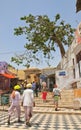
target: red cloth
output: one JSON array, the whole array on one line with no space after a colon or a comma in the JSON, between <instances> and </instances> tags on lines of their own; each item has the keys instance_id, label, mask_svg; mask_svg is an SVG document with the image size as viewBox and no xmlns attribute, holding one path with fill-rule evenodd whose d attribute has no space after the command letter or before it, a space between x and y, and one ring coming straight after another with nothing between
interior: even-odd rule
<instances>
[{"instance_id":1,"label":"red cloth","mask_svg":"<svg viewBox=\"0 0 81 130\"><path fill-rule=\"evenodd\" d=\"M15 76L7 73L2 73L4 74L0 73L0 75L1 75L7 78L15 78Z\"/></svg>"},{"instance_id":2,"label":"red cloth","mask_svg":"<svg viewBox=\"0 0 81 130\"><path fill-rule=\"evenodd\" d=\"M42 91L42 99L45 100L46 100L47 94L48 93L44 91L43 93Z\"/></svg>"}]
</instances>

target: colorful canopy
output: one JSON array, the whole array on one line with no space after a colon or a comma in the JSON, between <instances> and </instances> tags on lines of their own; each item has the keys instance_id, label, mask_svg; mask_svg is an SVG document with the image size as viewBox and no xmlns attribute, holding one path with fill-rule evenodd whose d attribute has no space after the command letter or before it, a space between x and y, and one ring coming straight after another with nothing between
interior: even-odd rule
<instances>
[{"instance_id":1,"label":"colorful canopy","mask_svg":"<svg viewBox=\"0 0 81 130\"><path fill-rule=\"evenodd\" d=\"M7 78L15 78L15 76L7 73L1 73L0 75L1 75Z\"/></svg>"}]
</instances>

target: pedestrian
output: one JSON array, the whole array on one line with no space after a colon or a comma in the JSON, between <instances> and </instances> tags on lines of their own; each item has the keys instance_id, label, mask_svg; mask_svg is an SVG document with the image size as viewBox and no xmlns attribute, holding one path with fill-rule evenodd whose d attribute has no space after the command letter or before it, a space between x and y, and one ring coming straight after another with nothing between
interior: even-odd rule
<instances>
[{"instance_id":1,"label":"pedestrian","mask_svg":"<svg viewBox=\"0 0 81 130\"><path fill-rule=\"evenodd\" d=\"M43 81L41 85L42 87L42 89L46 89L47 85L45 81Z\"/></svg>"},{"instance_id":2,"label":"pedestrian","mask_svg":"<svg viewBox=\"0 0 81 130\"><path fill-rule=\"evenodd\" d=\"M10 97L10 102L11 104L8 110L8 125L10 125L10 119L12 115L12 112L13 114L16 108L17 115L16 113L18 120L18 122L21 122L20 117L21 112L20 103L21 96L20 95L20 88L22 88L18 85L16 85L15 84L14 89L11 94Z\"/></svg>"},{"instance_id":3,"label":"pedestrian","mask_svg":"<svg viewBox=\"0 0 81 130\"><path fill-rule=\"evenodd\" d=\"M58 105L59 97L61 100L61 90L56 86L58 85L54 84L53 93L54 103L55 107L55 111L58 111Z\"/></svg>"},{"instance_id":4,"label":"pedestrian","mask_svg":"<svg viewBox=\"0 0 81 130\"><path fill-rule=\"evenodd\" d=\"M43 102L46 102L47 100L47 90L44 88L42 91L42 98Z\"/></svg>"},{"instance_id":5,"label":"pedestrian","mask_svg":"<svg viewBox=\"0 0 81 130\"><path fill-rule=\"evenodd\" d=\"M35 92L36 84L34 80L32 84L32 89L35 96Z\"/></svg>"},{"instance_id":6,"label":"pedestrian","mask_svg":"<svg viewBox=\"0 0 81 130\"><path fill-rule=\"evenodd\" d=\"M22 96L22 104L24 108L25 116L25 121L27 126L31 127L30 120L32 116L33 107L34 101L34 96L32 88L32 84L30 83L29 82L26 86Z\"/></svg>"},{"instance_id":7,"label":"pedestrian","mask_svg":"<svg viewBox=\"0 0 81 130\"><path fill-rule=\"evenodd\" d=\"M39 85L39 83L37 82L35 82L35 86L36 84L34 91L35 96L38 97Z\"/></svg>"}]
</instances>

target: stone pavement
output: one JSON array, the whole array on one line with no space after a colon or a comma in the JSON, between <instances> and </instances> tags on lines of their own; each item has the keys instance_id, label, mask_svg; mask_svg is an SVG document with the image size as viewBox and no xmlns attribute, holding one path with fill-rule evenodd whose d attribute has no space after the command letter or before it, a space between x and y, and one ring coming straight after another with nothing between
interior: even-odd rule
<instances>
[{"instance_id":1,"label":"stone pavement","mask_svg":"<svg viewBox=\"0 0 81 130\"><path fill-rule=\"evenodd\" d=\"M32 130L60 130L58 129L63 130L81 130L81 110L79 109L80 110L75 110L72 108L61 107L60 106L59 111L55 111L54 108L53 102L51 100L45 103L42 102L40 98L39 96L39 98L35 98L36 104L36 105L33 109L33 117L31 118L31 122L32 126L31 127L27 127L25 124L24 119L24 114L23 107L21 107L22 109L21 117L22 123L17 123L17 120L15 114L13 115L11 120L11 124L8 126L7 122L8 114L8 110L9 106L8 105L2 106L0 106L0 130L16 130L20 129L21 130L25 129Z\"/></svg>"},{"instance_id":2,"label":"stone pavement","mask_svg":"<svg viewBox=\"0 0 81 130\"><path fill-rule=\"evenodd\" d=\"M46 114L76 114L74 115L78 114L76 115L81 115L81 110L79 109L80 110L76 110L72 108L59 108L58 107L59 111L55 111L54 106L52 105L44 105L46 104L38 106L33 107L33 113L37 114L35 113ZM0 106L0 111L4 112L2 111L8 111L9 106L7 105L3 106ZM22 113L24 111L23 107L21 107Z\"/></svg>"},{"instance_id":3,"label":"stone pavement","mask_svg":"<svg viewBox=\"0 0 81 130\"><path fill-rule=\"evenodd\" d=\"M31 127L27 127L25 124L24 119L24 112L22 107L22 111L21 116L22 123L17 123L17 120L15 114L12 116L11 120L11 124L9 125L7 124L8 112L8 110L7 112L9 106L0 106L0 130L16 130L20 129L21 130L25 129L32 130L60 130L58 129L63 130L81 130L81 110L77 110L65 108L59 108L59 111L55 111L53 105L52 107L50 106L44 107L46 106L37 107L39 106L34 107L33 112L33 117L31 118L31 122L32 126Z\"/></svg>"},{"instance_id":4,"label":"stone pavement","mask_svg":"<svg viewBox=\"0 0 81 130\"><path fill-rule=\"evenodd\" d=\"M17 123L17 119L16 119L14 114L11 119L11 123L9 126L7 123L7 119L8 115L7 111L0 111L0 130L18 130L18 129L22 130L26 129L31 130L60 130L58 129L63 130L81 130L81 115L69 114L56 114L58 113L54 114L41 113L37 113L33 114L33 117L31 119L31 124L32 126L30 127L26 126L24 120L24 113L21 114L21 117L22 123Z\"/></svg>"}]
</instances>

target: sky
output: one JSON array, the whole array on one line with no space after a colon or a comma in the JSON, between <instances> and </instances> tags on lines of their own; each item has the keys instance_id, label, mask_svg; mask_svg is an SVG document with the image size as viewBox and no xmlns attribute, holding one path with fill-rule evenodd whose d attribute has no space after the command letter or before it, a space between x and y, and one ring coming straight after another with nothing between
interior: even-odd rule
<instances>
[{"instance_id":1,"label":"sky","mask_svg":"<svg viewBox=\"0 0 81 130\"><path fill-rule=\"evenodd\" d=\"M22 66L18 66L15 64L11 62L11 56L12 58L15 54L22 53L23 53L25 49L24 50L24 46L26 42L25 36L24 38L21 34L21 36L15 36L14 33L14 28L16 28L20 26L24 25L24 21L21 21L20 18L24 16L28 16L30 14L35 15L33 16L40 15L46 15L52 20L54 19L55 15L59 13L61 17L65 22L70 24L73 28L77 28L78 25L81 21L81 12L80 10L77 14L76 11L76 0L0 0L0 61L4 61L16 68L21 69L24 67ZM54 52L55 58L53 61L50 61L51 65L51 67L53 67L57 66L61 59L60 53L58 47L55 53ZM48 67L46 63L43 61L38 65L34 64L30 66L32 67L34 67L43 68Z\"/></svg>"}]
</instances>

